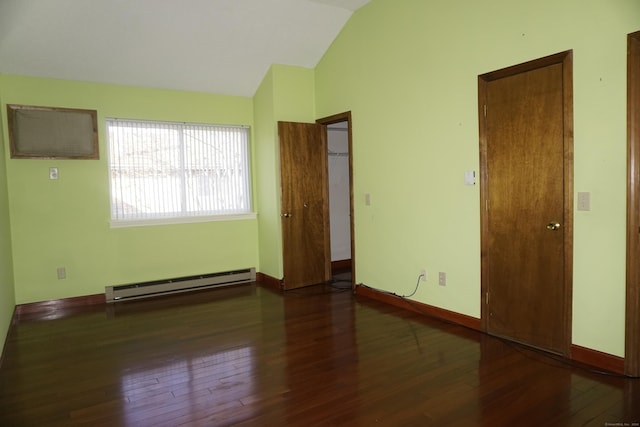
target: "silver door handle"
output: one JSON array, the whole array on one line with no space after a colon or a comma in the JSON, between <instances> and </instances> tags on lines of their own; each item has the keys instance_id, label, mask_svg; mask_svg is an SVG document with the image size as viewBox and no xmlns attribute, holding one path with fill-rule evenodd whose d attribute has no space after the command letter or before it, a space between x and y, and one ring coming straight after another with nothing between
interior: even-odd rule
<instances>
[{"instance_id":1,"label":"silver door handle","mask_svg":"<svg viewBox=\"0 0 640 427\"><path fill-rule=\"evenodd\" d=\"M559 229L560 227L560 223L554 222L550 222L546 227L548 230L555 231Z\"/></svg>"},{"instance_id":2,"label":"silver door handle","mask_svg":"<svg viewBox=\"0 0 640 427\"><path fill-rule=\"evenodd\" d=\"M284 213L280 215L283 217L286 218L292 217L292 214L287 212Z\"/></svg>"}]
</instances>

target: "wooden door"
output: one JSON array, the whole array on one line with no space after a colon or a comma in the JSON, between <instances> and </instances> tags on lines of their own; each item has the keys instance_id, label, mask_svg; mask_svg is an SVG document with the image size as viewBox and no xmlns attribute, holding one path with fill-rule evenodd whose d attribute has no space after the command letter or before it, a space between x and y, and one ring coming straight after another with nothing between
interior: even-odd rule
<instances>
[{"instance_id":1,"label":"wooden door","mask_svg":"<svg viewBox=\"0 0 640 427\"><path fill-rule=\"evenodd\" d=\"M482 180L481 197L483 201L482 230L482 253L483 323L489 333L562 354L568 354L570 342L570 298L572 214L571 127L571 104L567 78L570 74L570 52L480 76Z\"/></svg>"},{"instance_id":2,"label":"wooden door","mask_svg":"<svg viewBox=\"0 0 640 427\"><path fill-rule=\"evenodd\" d=\"M626 271L626 317L625 340L625 374L631 376L640 376L640 31L627 35L627 105L628 171L627 194L627 248Z\"/></svg>"},{"instance_id":3,"label":"wooden door","mask_svg":"<svg viewBox=\"0 0 640 427\"><path fill-rule=\"evenodd\" d=\"M284 289L292 289L316 284L328 281L331 277L329 229L327 149L326 130L322 125L307 123L279 122L278 126L280 145L280 158L282 197L282 214Z\"/></svg>"}]
</instances>

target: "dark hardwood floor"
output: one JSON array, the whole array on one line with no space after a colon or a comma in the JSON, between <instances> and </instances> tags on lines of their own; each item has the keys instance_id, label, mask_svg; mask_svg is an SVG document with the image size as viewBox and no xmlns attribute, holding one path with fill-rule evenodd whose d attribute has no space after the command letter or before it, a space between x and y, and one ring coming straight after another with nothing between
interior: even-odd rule
<instances>
[{"instance_id":1,"label":"dark hardwood floor","mask_svg":"<svg viewBox=\"0 0 640 427\"><path fill-rule=\"evenodd\" d=\"M0 374L0 426L366 426L581 426L630 425L640 422L640 381L595 373L462 327L435 320L324 285L282 293L254 285L138 301L72 308L40 314L22 314L9 333Z\"/></svg>"}]
</instances>

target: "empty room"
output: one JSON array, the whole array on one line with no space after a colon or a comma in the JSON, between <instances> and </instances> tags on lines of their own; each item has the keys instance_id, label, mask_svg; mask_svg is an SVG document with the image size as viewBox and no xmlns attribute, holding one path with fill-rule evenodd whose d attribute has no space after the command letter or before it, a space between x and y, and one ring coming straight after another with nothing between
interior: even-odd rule
<instances>
[{"instance_id":1,"label":"empty room","mask_svg":"<svg viewBox=\"0 0 640 427\"><path fill-rule=\"evenodd\" d=\"M219 0L209 1L1 0L0 17L0 426L40 426L487 425L640 425L640 2L636 0L491 1L363 0Z\"/></svg>"}]
</instances>

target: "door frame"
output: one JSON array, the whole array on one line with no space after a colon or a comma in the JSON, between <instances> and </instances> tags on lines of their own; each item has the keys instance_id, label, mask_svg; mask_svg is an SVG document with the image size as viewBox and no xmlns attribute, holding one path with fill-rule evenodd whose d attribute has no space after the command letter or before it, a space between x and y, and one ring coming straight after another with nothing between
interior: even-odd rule
<instances>
[{"instance_id":1,"label":"door frame","mask_svg":"<svg viewBox=\"0 0 640 427\"><path fill-rule=\"evenodd\" d=\"M640 266L640 258L640 31L627 35L627 166L627 229L626 282L625 357L624 370L626 375L633 376L640 376Z\"/></svg>"},{"instance_id":2,"label":"door frame","mask_svg":"<svg viewBox=\"0 0 640 427\"><path fill-rule=\"evenodd\" d=\"M484 74L478 76L478 107L479 129L480 163L480 190L481 250L481 325L483 332L488 332L488 309L487 298L489 285L488 280L488 264L487 260L490 236L488 218L486 207L488 198L487 141L487 131L485 119L485 108L489 82L517 74L557 64L562 64L563 84L563 115L564 133L563 137L564 169L563 173L564 185L564 206L563 210L564 220L564 297L565 301L562 320L563 336L562 352L564 356L569 357L571 352L572 322L573 253L573 155L574 151L573 134L573 52L569 50Z\"/></svg>"},{"instance_id":3,"label":"door frame","mask_svg":"<svg viewBox=\"0 0 640 427\"><path fill-rule=\"evenodd\" d=\"M350 229L351 251L351 268L352 272L351 277L351 286L355 291L356 277L356 270L355 265L356 261L355 252L354 209L353 175L353 158L352 123L352 118L351 111L348 111L336 114L316 120L316 123L326 126L332 124L342 122L347 122L348 126L348 149L349 155L348 159L349 191L350 205L349 209L350 215ZM331 257L329 257L329 263L331 263Z\"/></svg>"}]
</instances>

